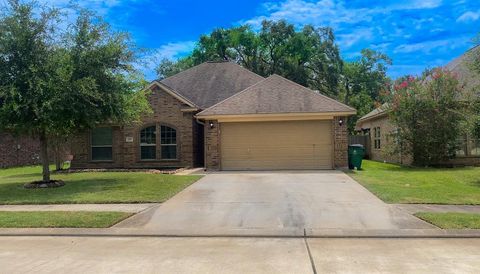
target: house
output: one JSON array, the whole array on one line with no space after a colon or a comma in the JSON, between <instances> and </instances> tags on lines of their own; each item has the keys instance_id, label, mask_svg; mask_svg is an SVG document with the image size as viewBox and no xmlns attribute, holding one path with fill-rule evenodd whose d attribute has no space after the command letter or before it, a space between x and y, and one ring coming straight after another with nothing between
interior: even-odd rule
<instances>
[{"instance_id":1,"label":"house","mask_svg":"<svg viewBox=\"0 0 480 274\"><path fill-rule=\"evenodd\" d=\"M139 125L111 125L99 127L78 135L73 142L72 149L74 156L71 168L151 168L194 167L201 166L211 170L267 170L290 169L330 169L347 166L347 131L345 123L348 116L355 114L355 109L274 74L266 79L236 64L229 62L206 62L160 81L153 81L148 88L152 91L148 98L154 113L144 117Z\"/></svg>"},{"instance_id":2,"label":"house","mask_svg":"<svg viewBox=\"0 0 480 274\"><path fill-rule=\"evenodd\" d=\"M389 111L388 104L383 105L360 118L357 122L356 126L356 130L368 136L370 143L370 151L368 152L372 160L404 164L409 165L412 161L411 156L401 152L392 153L394 139L392 136L396 129L394 125L390 122L388 112ZM480 81L480 77L469 69L469 64L471 53L476 50L480 50L480 47L477 46L449 63L444 67L451 71L455 72L458 77L460 83L464 84L464 89L468 91L472 91L479 95ZM458 165L480 165L480 140L472 138L471 136L459 136L458 141L458 149L454 158L449 160L449 164Z\"/></svg>"},{"instance_id":3,"label":"house","mask_svg":"<svg viewBox=\"0 0 480 274\"><path fill-rule=\"evenodd\" d=\"M40 158L40 144L38 140L30 137L24 136L16 136L12 134L3 132L4 133L0 133L0 168L3 168L16 166L33 165L41 163Z\"/></svg>"}]
</instances>

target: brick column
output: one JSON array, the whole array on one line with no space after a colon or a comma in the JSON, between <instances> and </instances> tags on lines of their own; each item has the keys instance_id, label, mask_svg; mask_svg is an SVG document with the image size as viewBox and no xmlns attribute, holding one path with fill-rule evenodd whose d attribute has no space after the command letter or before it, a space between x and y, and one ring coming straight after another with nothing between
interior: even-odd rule
<instances>
[{"instance_id":1,"label":"brick column","mask_svg":"<svg viewBox=\"0 0 480 274\"><path fill-rule=\"evenodd\" d=\"M206 120L205 123L205 158L206 156L205 163L205 167L209 170L220 170L220 124L216 121L210 121ZM210 123L213 123L213 128L210 127Z\"/></svg>"},{"instance_id":2,"label":"brick column","mask_svg":"<svg viewBox=\"0 0 480 274\"><path fill-rule=\"evenodd\" d=\"M334 141L334 167L337 168L348 167L348 140L347 121L347 117L336 117L333 119ZM341 126L339 124L340 119L344 121Z\"/></svg>"}]
</instances>

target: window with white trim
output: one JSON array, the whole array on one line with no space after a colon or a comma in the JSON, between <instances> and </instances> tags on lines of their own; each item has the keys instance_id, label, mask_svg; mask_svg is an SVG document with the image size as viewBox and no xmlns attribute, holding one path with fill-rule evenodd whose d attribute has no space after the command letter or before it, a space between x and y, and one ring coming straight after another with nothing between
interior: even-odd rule
<instances>
[{"instance_id":1,"label":"window with white trim","mask_svg":"<svg viewBox=\"0 0 480 274\"><path fill-rule=\"evenodd\" d=\"M156 158L156 126L150 126L145 128L140 131L140 159L145 160L155 160Z\"/></svg>"},{"instance_id":2,"label":"window with white trim","mask_svg":"<svg viewBox=\"0 0 480 274\"><path fill-rule=\"evenodd\" d=\"M177 159L177 142L176 138L177 138L176 130L170 127L161 125L160 129L160 133L161 159L166 160L170 160Z\"/></svg>"},{"instance_id":3,"label":"window with white trim","mask_svg":"<svg viewBox=\"0 0 480 274\"><path fill-rule=\"evenodd\" d=\"M95 161L112 161L112 151L113 135L111 127L99 127L101 128L96 128L91 131L91 159Z\"/></svg>"}]
</instances>

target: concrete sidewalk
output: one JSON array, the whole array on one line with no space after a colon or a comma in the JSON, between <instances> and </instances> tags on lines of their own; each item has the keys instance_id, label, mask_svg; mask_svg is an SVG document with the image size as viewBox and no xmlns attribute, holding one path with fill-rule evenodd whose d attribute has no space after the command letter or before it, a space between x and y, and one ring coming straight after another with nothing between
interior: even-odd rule
<instances>
[{"instance_id":1,"label":"concrete sidewalk","mask_svg":"<svg viewBox=\"0 0 480 274\"><path fill-rule=\"evenodd\" d=\"M151 203L145 204L146 203L142 204L62 204L40 205L0 205L0 211L115 211L122 212L137 213L145 210L151 207L159 205L158 203Z\"/></svg>"},{"instance_id":2,"label":"concrete sidewalk","mask_svg":"<svg viewBox=\"0 0 480 274\"><path fill-rule=\"evenodd\" d=\"M108 237L2 237L0 247L0 263L2 272L9 273L152 273L313 273L477 273L480 268L480 239L311 239L233 238L158 238L126 237L122 238Z\"/></svg>"}]
</instances>

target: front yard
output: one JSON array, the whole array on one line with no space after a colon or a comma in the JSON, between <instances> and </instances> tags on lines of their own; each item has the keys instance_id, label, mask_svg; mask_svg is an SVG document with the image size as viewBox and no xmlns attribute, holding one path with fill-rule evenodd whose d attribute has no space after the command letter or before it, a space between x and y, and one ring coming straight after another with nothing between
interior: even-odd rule
<instances>
[{"instance_id":1,"label":"front yard","mask_svg":"<svg viewBox=\"0 0 480 274\"><path fill-rule=\"evenodd\" d=\"M349 175L387 203L418 203L441 204L457 204L480 205L480 167L450 168L413 168L397 165L364 160L361 171L354 171L347 173Z\"/></svg>"},{"instance_id":2,"label":"front yard","mask_svg":"<svg viewBox=\"0 0 480 274\"><path fill-rule=\"evenodd\" d=\"M0 228L107 228L119 222L132 215L132 213L118 212L79 212L63 211L25 212L0 212Z\"/></svg>"},{"instance_id":3,"label":"front yard","mask_svg":"<svg viewBox=\"0 0 480 274\"><path fill-rule=\"evenodd\" d=\"M415 214L415 216L426 221L443 229L480 229L480 214L468 213L458 213L454 212L442 213L434 213L420 212Z\"/></svg>"},{"instance_id":4,"label":"front yard","mask_svg":"<svg viewBox=\"0 0 480 274\"><path fill-rule=\"evenodd\" d=\"M156 174L151 174L140 172L97 172L62 174L53 174L51 179L60 179L65 181L66 185L58 188L40 189L26 189L22 186L26 183L41 179L41 167L37 166L25 167L4 169L0 169L0 204L57 204L80 203L129 203L152 202L163 202L171 197L200 178L202 176L187 176Z\"/></svg>"}]
</instances>

